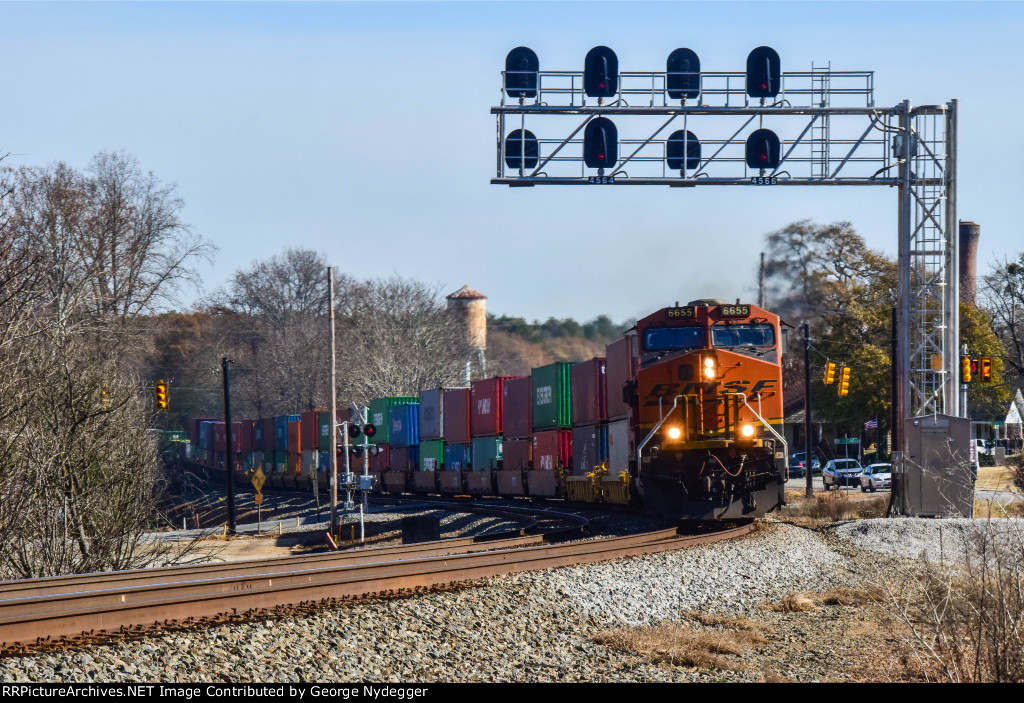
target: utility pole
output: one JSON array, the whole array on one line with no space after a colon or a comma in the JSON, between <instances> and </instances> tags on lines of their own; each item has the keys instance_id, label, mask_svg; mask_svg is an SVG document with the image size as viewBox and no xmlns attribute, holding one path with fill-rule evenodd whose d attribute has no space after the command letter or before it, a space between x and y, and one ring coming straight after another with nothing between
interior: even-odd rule
<instances>
[{"instance_id":1,"label":"utility pole","mask_svg":"<svg viewBox=\"0 0 1024 703\"><path fill-rule=\"evenodd\" d=\"M806 479L806 497L811 498L813 494L812 478L813 470L812 435L811 401L810 386L810 352L809 325L806 321L803 325L804 341L804 392L805 414L805 457Z\"/></svg>"},{"instance_id":2,"label":"utility pole","mask_svg":"<svg viewBox=\"0 0 1024 703\"><path fill-rule=\"evenodd\" d=\"M225 430L226 445L225 450L225 463L227 490L228 533L234 535L236 530L235 516L232 451L232 422L230 400L229 365L231 361L226 357L222 357L222 364L223 384L224 392Z\"/></svg>"},{"instance_id":3,"label":"utility pole","mask_svg":"<svg viewBox=\"0 0 1024 703\"><path fill-rule=\"evenodd\" d=\"M330 532L333 536L337 531L337 439L336 359L335 340L335 316L333 268L328 266L329 327L331 367L330 372L330 486Z\"/></svg>"}]
</instances>

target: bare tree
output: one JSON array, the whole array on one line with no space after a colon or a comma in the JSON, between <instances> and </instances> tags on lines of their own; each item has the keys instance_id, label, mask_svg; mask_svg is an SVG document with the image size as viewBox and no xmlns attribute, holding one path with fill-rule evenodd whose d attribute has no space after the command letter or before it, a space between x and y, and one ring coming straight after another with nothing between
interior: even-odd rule
<instances>
[{"instance_id":1,"label":"bare tree","mask_svg":"<svg viewBox=\"0 0 1024 703\"><path fill-rule=\"evenodd\" d=\"M1011 368L1013 372L1011 380L1018 386L1024 382L1024 253L1020 253L1017 261L1006 260L995 265L989 275L984 277L983 298L985 307L992 316L992 329L1005 347L1005 361Z\"/></svg>"}]
</instances>

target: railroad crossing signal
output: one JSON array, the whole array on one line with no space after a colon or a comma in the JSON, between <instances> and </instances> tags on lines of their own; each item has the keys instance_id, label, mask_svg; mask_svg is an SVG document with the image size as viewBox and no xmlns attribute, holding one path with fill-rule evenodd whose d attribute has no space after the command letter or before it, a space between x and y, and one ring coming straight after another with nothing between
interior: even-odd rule
<instances>
[{"instance_id":1,"label":"railroad crossing signal","mask_svg":"<svg viewBox=\"0 0 1024 703\"><path fill-rule=\"evenodd\" d=\"M980 373L979 374L979 381L982 383L992 383L992 361L991 357L981 357L979 360Z\"/></svg>"},{"instance_id":2,"label":"railroad crossing signal","mask_svg":"<svg viewBox=\"0 0 1024 703\"><path fill-rule=\"evenodd\" d=\"M841 369L838 387L838 394L840 397L844 397L848 395L850 382L851 371L850 367L845 366Z\"/></svg>"},{"instance_id":3,"label":"railroad crossing signal","mask_svg":"<svg viewBox=\"0 0 1024 703\"><path fill-rule=\"evenodd\" d=\"M836 366L835 362L828 361L825 366L824 381L824 385L830 385L834 383L835 379L836 370Z\"/></svg>"},{"instance_id":4,"label":"railroad crossing signal","mask_svg":"<svg viewBox=\"0 0 1024 703\"><path fill-rule=\"evenodd\" d=\"M168 385L166 381L161 380L154 383L155 408L159 411L167 411L169 408L169 392Z\"/></svg>"},{"instance_id":5,"label":"railroad crossing signal","mask_svg":"<svg viewBox=\"0 0 1024 703\"><path fill-rule=\"evenodd\" d=\"M354 424L349 424L348 429L348 434L351 439L355 439L359 437L362 431L358 425Z\"/></svg>"}]
</instances>

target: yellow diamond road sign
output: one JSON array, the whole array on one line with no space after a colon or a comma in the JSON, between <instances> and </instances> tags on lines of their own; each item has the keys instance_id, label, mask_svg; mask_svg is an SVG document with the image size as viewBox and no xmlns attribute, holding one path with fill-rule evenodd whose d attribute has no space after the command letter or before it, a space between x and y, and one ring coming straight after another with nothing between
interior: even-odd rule
<instances>
[{"instance_id":1,"label":"yellow diamond road sign","mask_svg":"<svg viewBox=\"0 0 1024 703\"><path fill-rule=\"evenodd\" d=\"M252 485L253 485L257 492L260 492L262 487L266 481L266 477L261 468L257 468L257 469L251 480Z\"/></svg>"}]
</instances>

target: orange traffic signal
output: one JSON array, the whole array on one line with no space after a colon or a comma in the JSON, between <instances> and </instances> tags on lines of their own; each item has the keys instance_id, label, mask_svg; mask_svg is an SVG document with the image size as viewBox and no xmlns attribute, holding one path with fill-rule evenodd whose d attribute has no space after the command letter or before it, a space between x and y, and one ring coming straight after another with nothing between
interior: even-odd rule
<instances>
[{"instance_id":1,"label":"orange traffic signal","mask_svg":"<svg viewBox=\"0 0 1024 703\"><path fill-rule=\"evenodd\" d=\"M155 406L158 411L167 411L169 408L169 394L168 385L166 381L161 380L154 383Z\"/></svg>"}]
</instances>

